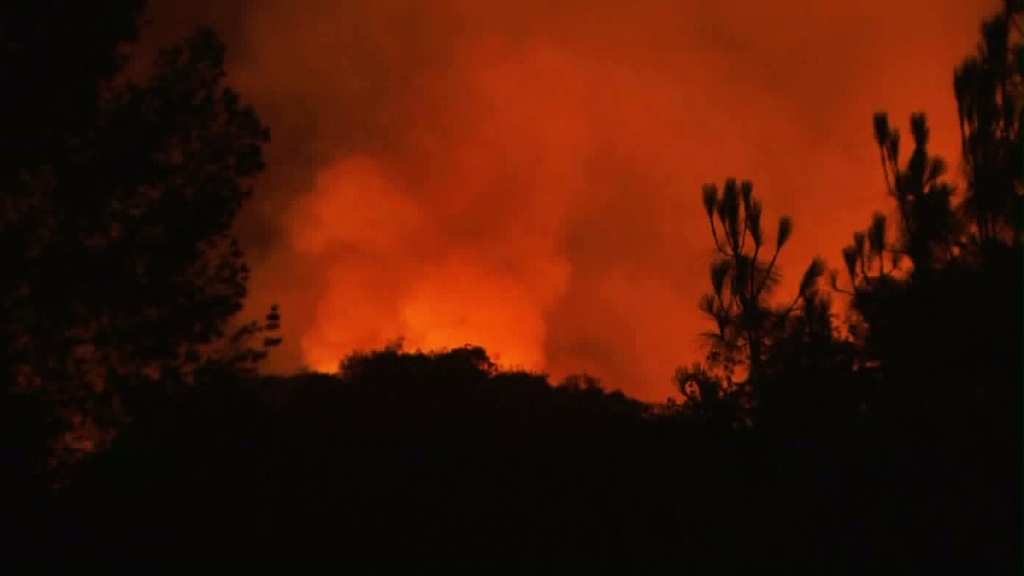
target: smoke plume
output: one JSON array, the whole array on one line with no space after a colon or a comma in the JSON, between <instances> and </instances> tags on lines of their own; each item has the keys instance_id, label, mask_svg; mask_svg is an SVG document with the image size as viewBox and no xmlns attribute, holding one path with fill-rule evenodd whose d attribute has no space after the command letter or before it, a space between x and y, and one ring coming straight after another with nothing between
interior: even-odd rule
<instances>
[{"instance_id":1,"label":"smoke plume","mask_svg":"<svg viewBox=\"0 0 1024 576\"><path fill-rule=\"evenodd\" d=\"M276 301L282 305L286 343L273 360L275 370L332 369L351 350L379 347L402 337L409 349L481 344L503 363L562 375L585 370L637 397L658 400L669 396L673 368L700 358L699 332L708 329L695 304L707 285L711 242L699 197L701 184L731 177L751 179L765 204L766 224L787 213L796 221L793 241L782 263L793 284L815 253L837 263L838 251L886 200L870 123L872 112L885 108L900 125L919 108L930 115L935 150L956 161L958 134L951 70L974 46L980 19L996 7L997 0L919 0L850 2L725 0L561 0L255 0L188 5L164 0L152 6L153 27L168 37L195 24L214 24L228 41L230 81L252 101L273 131L266 176L241 228L253 259L252 315Z\"/></svg>"}]
</instances>

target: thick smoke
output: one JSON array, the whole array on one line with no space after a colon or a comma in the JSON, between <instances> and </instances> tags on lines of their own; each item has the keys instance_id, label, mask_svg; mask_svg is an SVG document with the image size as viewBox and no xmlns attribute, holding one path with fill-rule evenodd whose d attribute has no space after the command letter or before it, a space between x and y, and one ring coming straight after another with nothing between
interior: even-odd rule
<instances>
[{"instance_id":1,"label":"thick smoke","mask_svg":"<svg viewBox=\"0 0 1024 576\"><path fill-rule=\"evenodd\" d=\"M886 108L899 123L920 108L930 113L936 150L950 157L958 140L951 84L953 66L973 48L980 19L997 5L996 0L819 1L539 0L266 0L187 6L167 0L152 7L157 29L179 31L188 24L214 23L229 41L232 81L256 106L273 130L268 173L242 228L253 258L252 315L276 301L284 308L286 346L275 358L275 369L331 369L352 349L379 347L404 336L406 347L436 348L477 342L507 365L546 370L557 376L585 370L642 399L663 399L675 366L700 358L699 333L707 328L695 304L707 285L710 239L699 198L700 185L732 176L752 179L766 206L766 223L788 213L796 222L794 241L782 263L794 277L815 253L836 262L839 248L884 204L883 183L871 134L871 113Z\"/></svg>"}]
</instances>

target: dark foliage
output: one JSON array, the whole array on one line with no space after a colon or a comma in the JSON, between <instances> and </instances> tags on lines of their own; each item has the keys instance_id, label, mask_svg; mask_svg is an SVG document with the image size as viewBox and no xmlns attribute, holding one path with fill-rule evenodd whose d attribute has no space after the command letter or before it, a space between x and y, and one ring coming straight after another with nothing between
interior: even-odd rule
<instances>
[{"instance_id":1,"label":"dark foliage","mask_svg":"<svg viewBox=\"0 0 1024 576\"><path fill-rule=\"evenodd\" d=\"M249 371L277 340L252 341L278 325L276 309L264 322L243 325L228 335L244 299L248 272L231 229L236 214L252 193L252 179L262 168L261 147L269 135L256 116L223 81L223 46L209 30L202 30L159 54L144 81L130 80L122 73L137 33L144 3L130 0L90 4L31 0L6 2L0 10L0 237L0 400L4 425L0 437L8 499L0 510L19 508L22 491L62 481L60 475L84 452L102 445L133 412L205 374Z\"/></svg>"},{"instance_id":2,"label":"dark foliage","mask_svg":"<svg viewBox=\"0 0 1024 576\"><path fill-rule=\"evenodd\" d=\"M1022 569L1022 294L1024 290L1021 119L1021 2L1012 0L982 26L983 43L955 73L965 181L960 191L947 179L947 164L929 151L927 118L911 116L911 155L901 156L900 137L883 112L874 117L874 133L893 207L855 235L826 288L824 260L810 263L795 294L777 303L777 256L794 231L787 217L767 239L752 184L730 180L702 191L716 255L702 308L714 321L707 360L675 374L684 403L651 406L603 389L594 378L578 374L553 387L545 375L501 371L479 347L424 353L395 346L346 358L336 374L258 375L257 364L278 341L276 307L263 322L237 323L248 274L230 227L258 172L267 129L223 82L223 46L206 30L161 53L146 81L131 83L118 75L137 29L140 1L107 2L100 11L47 0L25 0L0 6L0 85L15 87L1 93L0 235L6 274L0 277L0 495L0 570L35 573L608 573L1020 573ZM105 423L113 439L64 472L56 492L50 464L85 428L82 422ZM832 303L838 291L849 297L848 315L840 319ZM81 49L57 50L57 38Z\"/></svg>"}]
</instances>

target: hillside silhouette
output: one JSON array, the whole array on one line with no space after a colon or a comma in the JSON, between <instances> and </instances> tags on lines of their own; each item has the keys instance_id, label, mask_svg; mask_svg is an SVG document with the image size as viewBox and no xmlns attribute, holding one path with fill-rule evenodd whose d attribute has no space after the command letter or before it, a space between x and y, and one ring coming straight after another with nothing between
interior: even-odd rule
<instances>
[{"instance_id":1,"label":"hillside silhouette","mask_svg":"<svg viewBox=\"0 0 1024 576\"><path fill-rule=\"evenodd\" d=\"M1024 570L1021 389L1024 275L1023 4L1011 0L982 24L979 47L952 74L962 136L960 158L946 161L931 151L925 114L912 114L905 134L883 111L864 121L867 147L873 133L890 202L841 252L809 261L793 292L785 292L777 259L801 227L786 216L769 225L752 181L729 178L694 192L693 209L707 213L709 245L716 253L699 307L710 319L705 360L666 376L682 400L656 405L637 401L583 373L555 383L546 375L501 368L478 346L426 352L394 345L341 358L336 373L261 374L259 365L276 346L288 312L273 306L261 320L241 317L250 272L233 224L254 193L270 131L226 81L223 43L206 28L159 52L141 79L124 73L142 22L142 0L120 0L86 8L55 0L16 0L0 8L0 184L4 274L0 276L0 478L0 566L8 573L318 573L427 574L934 573L1009 574Z\"/></svg>"}]
</instances>

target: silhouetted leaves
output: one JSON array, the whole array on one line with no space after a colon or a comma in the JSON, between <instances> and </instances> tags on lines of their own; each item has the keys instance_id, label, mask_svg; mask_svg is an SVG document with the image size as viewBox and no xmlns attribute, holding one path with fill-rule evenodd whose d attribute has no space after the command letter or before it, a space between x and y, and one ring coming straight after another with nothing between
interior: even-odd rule
<instances>
[{"instance_id":1,"label":"silhouetted leaves","mask_svg":"<svg viewBox=\"0 0 1024 576\"><path fill-rule=\"evenodd\" d=\"M252 194L253 178L262 170L261 149L268 139L268 131L234 91L224 86L223 46L210 30L201 30L159 53L146 79L136 82L121 75L129 44L136 37L142 2L124 1L86 8L47 1L7 3L0 11L0 79L6 78L0 139L5 156L0 172L4 201L0 207L0 238L5 244L0 285L0 376L4 390L31 389L68 419L102 418L104 428L124 419L133 394L126 390L157 379L165 389L195 381L194 372L202 367L255 364L279 341L274 337L226 359L211 348L238 342L224 337L229 322L241 308L249 272L232 228L237 213ZM239 329L244 337L268 328L248 325Z\"/></svg>"},{"instance_id":2,"label":"silhouetted leaves","mask_svg":"<svg viewBox=\"0 0 1024 576\"><path fill-rule=\"evenodd\" d=\"M968 184L962 209L974 224L980 242L986 242L996 238L1008 238L1020 243L1024 217L1021 198L1024 175L1024 159L1022 155L1021 124L1024 83L1022 72L1024 45L1021 41L1020 24L1022 16L1019 2L1004 2L1004 10L982 23L982 36L977 55L968 58L957 68L954 79L962 139L962 156Z\"/></svg>"},{"instance_id":3,"label":"silhouetted leaves","mask_svg":"<svg viewBox=\"0 0 1024 576\"><path fill-rule=\"evenodd\" d=\"M762 206L748 181L701 188L715 256L699 308L715 321L705 362L678 369L673 382L683 401L654 406L640 403L584 374L572 374L553 387L546 375L500 369L479 346L432 352L404 350L402 342L345 357L335 374L258 375L259 362L280 342L277 305L260 322L232 322L245 296L248 269L230 227L258 175L267 131L235 92L224 86L223 45L207 30L160 52L147 81L121 80L122 44L135 38L140 3L129 1L92 5L36 0L0 5L1 124L0 236L7 246L0 278L0 435L3 470L0 561L5 572L190 572L537 573L1019 573L1021 569L1021 395L1024 270L1021 200L1021 1L1005 0L1003 12L984 23L980 48L955 73L967 183L962 195L947 181L949 166L928 151L929 128L923 113L910 116L910 157L900 157L900 137L883 112L872 121L893 214L878 213L841 253L846 279L832 271L832 287L850 295L849 315L840 322L823 282L826 261L815 258L803 272L793 299L778 303L778 255L794 233L789 217L779 219L774 240L765 237ZM58 438L64 448L104 439L104 414L123 429L66 476L56 497L42 461Z\"/></svg>"},{"instance_id":4,"label":"silhouetted leaves","mask_svg":"<svg viewBox=\"0 0 1024 576\"><path fill-rule=\"evenodd\" d=\"M704 207L709 217L717 255L710 269L712 292L700 298L699 309L714 320L717 330L704 335L711 347L706 365L684 370L676 374L676 386L689 402L718 404L718 395L710 392L710 387L732 381L736 367L747 370L747 380L730 387L732 419L739 422L740 408L751 403L758 379L763 375L764 352L774 340L784 334L801 301L812 297L812 291L825 270L824 263L815 259L805 272L795 299L788 307L773 306L770 300L780 280L777 264L778 254L792 235L793 221L785 216L779 220L774 247L770 253L761 253L764 241L761 224L763 205L753 196L753 184L747 180L738 185L734 179L727 179L720 199L715 184L705 185L702 190ZM708 408L690 407L698 413L706 413ZM715 418L727 418L719 414Z\"/></svg>"}]
</instances>

